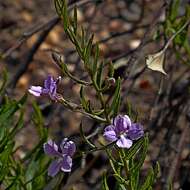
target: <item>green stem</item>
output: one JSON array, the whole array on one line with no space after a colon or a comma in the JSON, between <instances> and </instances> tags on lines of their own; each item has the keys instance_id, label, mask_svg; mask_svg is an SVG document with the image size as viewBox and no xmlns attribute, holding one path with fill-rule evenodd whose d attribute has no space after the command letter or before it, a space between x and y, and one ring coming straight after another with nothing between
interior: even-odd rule
<instances>
[{"instance_id":1,"label":"green stem","mask_svg":"<svg viewBox=\"0 0 190 190\"><path fill-rule=\"evenodd\" d=\"M94 119L100 122L101 122L105 123L107 120L103 118L96 115L94 115L84 111L85 110L82 110L81 106L78 105L74 103L72 103L66 100L62 97L59 97L59 102L66 107L74 112L78 112L89 117Z\"/></svg>"},{"instance_id":2,"label":"green stem","mask_svg":"<svg viewBox=\"0 0 190 190\"><path fill-rule=\"evenodd\" d=\"M104 110L104 115L107 121L107 123L111 123L111 120L110 120L108 112L107 113L106 102L105 103L104 99L103 95L101 91L97 85L93 78L90 79L92 79L92 83L94 87L99 98L101 104Z\"/></svg>"},{"instance_id":3,"label":"green stem","mask_svg":"<svg viewBox=\"0 0 190 190\"><path fill-rule=\"evenodd\" d=\"M119 152L120 158L122 161L124 165L124 168L126 176L126 182L128 180L130 173L129 175L129 170L128 161L129 160L125 159L125 153L123 149L120 149ZM127 185L127 189L130 190L132 189L130 183Z\"/></svg>"}]
</instances>

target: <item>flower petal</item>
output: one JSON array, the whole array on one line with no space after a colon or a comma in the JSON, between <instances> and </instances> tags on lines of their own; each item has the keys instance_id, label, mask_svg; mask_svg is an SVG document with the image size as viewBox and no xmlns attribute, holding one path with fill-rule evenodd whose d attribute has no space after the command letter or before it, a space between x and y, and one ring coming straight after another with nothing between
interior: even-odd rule
<instances>
[{"instance_id":1,"label":"flower petal","mask_svg":"<svg viewBox=\"0 0 190 190\"><path fill-rule=\"evenodd\" d=\"M46 144L45 142L43 146L44 150L44 151L47 155L52 156L59 156L60 154L58 151L58 147L55 142L54 142L51 140L49 140Z\"/></svg>"},{"instance_id":2,"label":"flower petal","mask_svg":"<svg viewBox=\"0 0 190 190\"><path fill-rule=\"evenodd\" d=\"M70 172L72 167L72 158L69 156L64 156L62 161L61 170L65 172Z\"/></svg>"},{"instance_id":3,"label":"flower petal","mask_svg":"<svg viewBox=\"0 0 190 190\"><path fill-rule=\"evenodd\" d=\"M60 170L62 166L62 162L59 160L54 160L54 162L53 160L48 168L48 175L54 177Z\"/></svg>"},{"instance_id":4,"label":"flower petal","mask_svg":"<svg viewBox=\"0 0 190 190\"><path fill-rule=\"evenodd\" d=\"M57 90L57 80L53 80L55 79L50 75L49 74L47 78L44 82L44 86L43 93L45 94L49 94L50 98L53 100L57 99L56 98Z\"/></svg>"},{"instance_id":5,"label":"flower petal","mask_svg":"<svg viewBox=\"0 0 190 190\"><path fill-rule=\"evenodd\" d=\"M103 130L106 131L110 131L111 129L111 131L115 130L115 126L113 125L109 125Z\"/></svg>"},{"instance_id":6,"label":"flower petal","mask_svg":"<svg viewBox=\"0 0 190 190\"><path fill-rule=\"evenodd\" d=\"M51 86L54 81L53 77L50 75L49 74L47 78L44 82L44 88L49 89L50 89Z\"/></svg>"},{"instance_id":7,"label":"flower petal","mask_svg":"<svg viewBox=\"0 0 190 190\"><path fill-rule=\"evenodd\" d=\"M115 127L112 125L110 125L105 128L103 136L104 136L106 140L112 142L117 140L117 138L118 140L117 135L115 131Z\"/></svg>"},{"instance_id":8,"label":"flower petal","mask_svg":"<svg viewBox=\"0 0 190 190\"><path fill-rule=\"evenodd\" d=\"M72 141L67 141L67 138L65 138L62 142L60 146L61 149L63 154L66 155L71 156L71 158L74 154L76 150L76 146L74 142Z\"/></svg>"},{"instance_id":9,"label":"flower petal","mask_svg":"<svg viewBox=\"0 0 190 190\"><path fill-rule=\"evenodd\" d=\"M141 124L137 123L133 123L130 128L127 134L128 137L132 140L136 140L142 137L144 134L143 128Z\"/></svg>"},{"instance_id":10,"label":"flower petal","mask_svg":"<svg viewBox=\"0 0 190 190\"><path fill-rule=\"evenodd\" d=\"M114 122L114 126L116 127L116 131L118 134L124 132L129 129L131 125L131 121L129 117L130 116L124 115L125 116L121 115L117 115L119 116L115 117Z\"/></svg>"},{"instance_id":11,"label":"flower petal","mask_svg":"<svg viewBox=\"0 0 190 190\"><path fill-rule=\"evenodd\" d=\"M131 140L127 138L123 135L121 135L120 138L116 143L118 147L123 148L130 148L131 147L133 143L132 140Z\"/></svg>"},{"instance_id":12,"label":"flower petal","mask_svg":"<svg viewBox=\"0 0 190 190\"><path fill-rule=\"evenodd\" d=\"M43 88L40 86L31 86L28 91L30 91L28 92L37 97L41 96L42 90Z\"/></svg>"},{"instance_id":13,"label":"flower petal","mask_svg":"<svg viewBox=\"0 0 190 190\"><path fill-rule=\"evenodd\" d=\"M52 100L55 100L56 98L57 91L57 87L56 84L52 84L51 89L50 87L49 95Z\"/></svg>"}]
</instances>

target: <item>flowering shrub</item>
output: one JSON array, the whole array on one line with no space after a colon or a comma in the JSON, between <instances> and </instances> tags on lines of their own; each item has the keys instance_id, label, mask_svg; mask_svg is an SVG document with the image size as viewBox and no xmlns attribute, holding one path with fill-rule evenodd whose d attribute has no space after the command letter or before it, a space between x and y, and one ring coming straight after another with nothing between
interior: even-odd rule
<instances>
[{"instance_id":1,"label":"flowering shrub","mask_svg":"<svg viewBox=\"0 0 190 190\"><path fill-rule=\"evenodd\" d=\"M109 69L111 72L104 77L103 72L105 65L103 61L99 60L99 48L97 44L94 55L92 46L93 40L93 36L86 40L86 35L80 36L77 31L77 13L75 8L75 19L72 25L70 19L67 13L67 7L65 1L55 0L55 6L58 14L63 19L64 27L66 33L75 47L83 63L84 72L88 73L89 81L82 80L69 73L67 66L62 60L62 57L58 54L53 54L53 59L60 68L63 74L80 85L81 85L80 96L80 104L78 105L66 99L60 94L58 94L58 84L61 78L54 79L50 74L45 80L43 86L31 86L28 91L31 94L37 97L47 96L52 100L57 102L74 112L79 112L85 116L90 118L99 123L101 127L106 128L99 135L104 137L110 144L106 144L104 140L97 145L91 139L86 137L81 125L81 136L88 148L83 150L79 149L76 143L66 138L58 145L48 137L48 131L43 125L43 119L39 107L33 103L34 113L34 124L39 127L40 142L20 161L29 166L23 168L23 166L18 164L14 161L14 143L12 138L16 133L18 129L23 127L23 111L20 112L20 117L17 124L13 129L7 130L6 125L6 121L17 112L19 108L24 105L26 99L25 95L20 101L16 102L9 100L4 103L0 111L1 123L1 127L4 131L3 136L1 138L1 144L0 148L4 147L3 152L0 157L1 177L1 181L4 181L4 186L8 189L14 184L14 189L48 189L53 186L53 188L59 186L61 182L60 178L63 179L65 173L72 172L72 166L76 158L97 151L102 151L106 153L113 171L112 174L115 178L120 188L125 189L134 189L138 184L139 173L144 161L146 155L148 142L147 136L143 137L144 133L141 125L132 122L128 115L118 115L119 111L121 98L120 94L121 84L121 78L115 79L113 77L114 68L112 64L109 64ZM96 91L97 101L100 101L100 107L95 109L91 105L90 101L87 101L84 92L85 87L90 87ZM111 103L107 103L104 92L111 87L115 87ZM152 180L147 183L147 187L151 187L157 174L157 169L151 172ZM102 189L108 189L108 186L105 173L103 177ZM140 161L136 162L137 154L141 155ZM8 166L11 162L13 168ZM43 147L45 153L41 153ZM124 175L122 171L127 171ZM47 174L51 177L47 179ZM52 160L50 164L50 156ZM114 154L113 150L117 151Z\"/></svg>"},{"instance_id":2,"label":"flowering shrub","mask_svg":"<svg viewBox=\"0 0 190 190\"><path fill-rule=\"evenodd\" d=\"M62 95L57 93L57 85L61 77L55 80L52 76L48 76L44 83L44 87L38 86L32 86L28 89L30 93L37 97L45 95L48 95L52 100L57 101L67 108L75 112L79 112L103 124L104 130L101 135L110 143L101 142L99 146L85 136L81 125L81 134L84 141L91 149L87 150L79 150L75 152L77 148L74 142L65 138L59 147L54 141L50 140L44 143L44 152L49 156L55 158L48 167L48 175L55 178L59 172L72 172L72 161L81 154L83 155L88 154L88 152L100 151L101 150L106 152L113 170L113 174L118 183L118 187L125 189L135 189L138 185L139 177L139 173L144 161L147 151L148 139L146 135L144 136L143 128L141 124L132 122L129 116L119 114L119 110L121 98L120 94L121 84L121 80L119 77L117 80L113 78L114 69L112 64L109 64L109 70L113 71L106 76L103 76L103 71L105 66L104 63L99 60L99 48L96 44L95 53L94 55L92 46L93 40L93 36L86 40L86 35L80 36L77 27L77 12L75 8L74 13L74 22L71 23L67 11L67 6L65 1L55 0L55 5L58 15L63 19L64 29L66 33L75 47L83 63L84 72L87 72L90 80L86 81L80 79L76 77L68 71L67 66L63 61L61 55L54 53L52 56L57 65L59 66L64 75L68 77L72 80L81 85L80 96L81 104L79 105L65 99ZM89 87L96 91L97 99L100 102L100 106L99 110L95 110L91 105L90 101L87 101L84 92L84 88ZM104 92L114 85L115 89L111 103L106 103ZM157 166L149 175L151 175L151 181L145 181L144 186L151 187L158 172ZM105 175L104 176L102 189L108 189L108 187ZM139 153L141 158L140 161L136 161ZM126 174L124 176L122 170L126 170ZM113 149L115 149L117 153L113 153ZM146 178L149 180L150 176Z\"/></svg>"},{"instance_id":3,"label":"flowering shrub","mask_svg":"<svg viewBox=\"0 0 190 190\"><path fill-rule=\"evenodd\" d=\"M89 36L83 28L78 27L77 18L77 9L73 7L73 17L68 12L67 3L63 0L54 0L56 12L63 23L64 30L68 38L73 45L80 59L80 63L85 77L80 77L78 73L71 73L61 54L57 53L52 54L53 61L57 64L61 72L61 76L57 77L48 74L44 81L44 86L30 86L28 92L36 97L41 99L45 96L52 100L51 104L58 104L71 111L71 115L77 112L90 119L93 124L93 130L87 135L83 129L88 127L86 123L81 120L79 129L80 135L79 139L75 139L70 136L64 136L61 142L53 136L45 126L42 114L40 108L36 103L32 103L33 111L32 116L32 120L38 132L39 142L18 161L15 158L16 149L14 138L24 126L24 107L28 95L24 95L19 101L12 100L7 97L5 88L6 78L4 76L5 81L0 89L1 99L0 115L0 180L3 189L23 190L44 189L61 189L64 185L66 189L71 189L69 185L72 177L76 177L77 170L83 169L88 155L99 152L105 156L106 164L104 171L100 171L102 175L101 189L106 190L112 189L133 190L148 190L153 189L156 179L159 173L159 167L158 163L149 168L148 172L141 175L141 173L148 149L148 136L140 122L135 119L129 109L121 109L122 96L121 95L123 88L122 83L123 79L119 77L114 77L115 68L112 62L102 60L100 54L99 45L93 43L93 35ZM75 103L74 100L65 98L59 91L59 84L65 77L81 87L78 96L80 103ZM108 179L112 176L117 184L114 187L110 186ZM97 105L93 105L91 97L89 98L87 91L92 93ZM149 60L153 66L153 70L155 70L155 65ZM187 24L181 30L187 26Z\"/></svg>"}]
</instances>

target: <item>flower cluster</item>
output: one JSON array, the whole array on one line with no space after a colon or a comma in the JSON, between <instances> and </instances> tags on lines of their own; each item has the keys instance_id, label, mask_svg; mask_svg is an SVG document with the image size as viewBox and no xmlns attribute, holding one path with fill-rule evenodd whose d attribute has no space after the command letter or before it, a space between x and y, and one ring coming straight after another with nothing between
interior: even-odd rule
<instances>
[{"instance_id":1,"label":"flower cluster","mask_svg":"<svg viewBox=\"0 0 190 190\"><path fill-rule=\"evenodd\" d=\"M128 115L117 115L113 120L112 124L108 126L105 127L104 133L103 135L107 141L112 142L116 142L116 145L121 148L130 148L132 145L134 140L141 138L144 134L143 128L142 128L141 124L137 123L132 123ZM76 146L74 142L73 141L69 141L67 140L69 139L65 138L62 142L59 147L58 147L56 143L51 140L44 144L44 151L47 155L52 156L57 158L50 164L50 165L48 169L48 175L52 176L52 177L56 175L59 171L68 172L70 172L72 167L72 158L76 150ZM58 100L59 96L57 92L57 85L61 77L58 77L55 81L53 77L49 75L45 81L44 80L44 85L43 87L39 86L31 86L28 91L32 94L37 97L44 95L48 95L52 100Z\"/></svg>"},{"instance_id":2,"label":"flower cluster","mask_svg":"<svg viewBox=\"0 0 190 190\"><path fill-rule=\"evenodd\" d=\"M118 115L118 116L114 118L113 123L105 128L103 136L104 136L107 141L112 142L116 141L117 146L121 148L129 148L132 146L133 142L133 140L136 140L140 138L144 135L144 132L142 127L141 124L137 123L132 123L130 119L127 115L121 116L123 115Z\"/></svg>"},{"instance_id":3,"label":"flower cluster","mask_svg":"<svg viewBox=\"0 0 190 190\"><path fill-rule=\"evenodd\" d=\"M31 86L28 91L32 94L37 97L44 95L49 95L49 97L53 100L57 100L58 97L57 92L57 85L61 78L62 77L58 77L55 81L54 79L50 74L44 82L44 87L38 86Z\"/></svg>"},{"instance_id":4,"label":"flower cluster","mask_svg":"<svg viewBox=\"0 0 190 190\"><path fill-rule=\"evenodd\" d=\"M56 143L51 140L44 144L44 151L47 155L52 156L57 158L51 163L48 169L48 175L54 177L60 170L64 172L70 172L72 167L72 157L74 154L76 150L76 147L74 142L73 141L69 141L67 140L69 139L65 138L60 145L60 147L57 146Z\"/></svg>"}]
</instances>

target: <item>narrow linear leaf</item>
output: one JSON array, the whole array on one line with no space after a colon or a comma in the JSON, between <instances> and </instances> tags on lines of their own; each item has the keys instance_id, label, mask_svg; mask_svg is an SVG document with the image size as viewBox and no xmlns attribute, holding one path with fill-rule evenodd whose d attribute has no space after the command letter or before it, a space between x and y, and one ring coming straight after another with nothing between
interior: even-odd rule
<instances>
[{"instance_id":1,"label":"narrow linear leaf","mask_svg":"<svg viewBox=\"0 0 190 190\"><path fill-rule=\"evenodd\" d=\"M0 95L2 95L6 85L8 76L7 75L7 71L5 70L3 70L2 75L3 81L0 87Z\"/></svg>"},{"instance_id":2,"label":"narrow linear leaf","mask_svg":"<svg viewBox=\"0 0 190 190\"><path fill-rule=\"evenodd\" d=\"M102 190L109 190L109 188L107 182L106 172L103 173L102 186Z\"/></svg>"},{"instance_id":3,"label":"narrow linear leaf","mask_svg":"<svg viewBox=\"0 0 190 190\"><path fill-rule=\"evenodd\" d=\"M113 113L117 110L118 107L119 109L120 98L120 94L121 84L121 80L119 77L116 82L116 87L113 97L112 103L108 111L108 113L114 112Z\"/></svg>"},{"instance_id":4,"label":"narrow linear leaf","mask_svg":"<svg viewBox=\"0 0 190 190\"><path fill-rule=\"evenodd\" d=\"M12 138L14 137L18 130L22 128L24 126L24 122L23 117L24 113L23 110L20 114L18 121L14 127L10 132L9 137Z\"/></svg>"},{"instance_id":5,"label":"narrow linear leaf","mask_svg":"<svg viewBox=\"0 0 190 190\"><path fill-rule=\"evenodd\" d=\"M109 77L113 77L114 75L114 66L112 62L110 62L109 65Z\"/></svg>"},{"instance_id":6,"label":"narrow linear leaf","mask_svg":"<svg viewBox=\"0 0 190 190\"><path fill-rule=\"evenodd\" d=\"M0 112L0 120L2 125L3 123L8 121L10 117L12 117L14 113L22 107L26 101L27 97L27 95L25 95L18 101L11 101L7 104L1 107Z\"/></svg>"},{"instance_id":7,"label":"narrow linear leaf","mask_svg":"<svg viewBox=\"0 0 190 190\"><path fill-rule=\"evenodd\" d=\"M84 110L87 111L89 110L86 108L88 108L86 98L85 100L84 92L84 88L81 84L80 93L80 101Z\"/></svg>"},{"instance_id":8,"label":"narrow linear leaf","mask_svg":"<svg viewBox=\"0 0 190 190\"><path fill-rule=\"evenodd\" d=\"M44 122L42 114L40 109L38 105L34 102L32 104L34 111L33 117L33 121L35 124L37 128L40 138L45 140L46 139L47 139L48 128L44 127Z\"/></svg>"},{"instance_id":9,"label":"narrow linear leaf","mask_svg":"<svg viewBox=\"0 0 190 190\"><path fill-rule=\"evenodd\" d=\"M147 190L148 189L153 185L154 181L154 173L153 168L150 168L150 169L146 178L143 184L139 189L142 190Z\"/></svg>"},{"instance_id":10,"label":"narrow linear leaf","mask_svg":"<svg viewBox=\"0 0 190 190\"><path fill-rule=\"evenodd\" d=\"M102 75L104 62L102 62L104 61L100 62L100 64L98 68L96 78L96 82L99 88L101 89L102 85Z\"/></svg>"},{"instance_id":11,"label":"narrow linear leaf","mask_svg":"<svg viewBox=\"0 0 190 190\"><path fill-rule=\"evenodd\" d=\"M88 43L84 51L84 60L85 64L89 64L89 60L91 55L92 49L92 47L94 35L91 35L90 40L89 38Z\"/></svg>"},{"instance_id":12,"label":"narrow linear leaf","mask_svg":"<svg viewBox=\"0 0 190 190\"><path fill-rule=\"evenodd\" d=\"M142 152L140 152L140 156L141 154L139 161L138 159L138 163L135 164L134 168L131 169L134 170L132 169L136 170L140 170L140 169L142 166L146 157L148 149L148 139L147 134L144 138L143 144L141 148L142 148Z\"/></svg>"},{"instance_id":13,"label":"narrow linear leaf","mask_svg":"<svg viewBox=\"0 0 190 190\"><path fill-rule=\"evenodd\" d=\"M176 18L178 14L180 2L180 0L174 0L172 1L171 2L170 7L169 11L170 9L170 14L169 12L170 15L169 16L171 21L174 21Z\"/></svg>"},{"instance_id":14,"label":"narrow linear leaf","mask_svg":"<svg viewBox=\"0 0 190 190\"><path fill-rule=\"evenodd\" d=\"M125 158L126 160L130 160L138 151L141 147L143 143L144 139L145 138L142 138L136 142L130 149L125 152Z\"/></svg>"},{"instance_id":15,"label":"narrow linear leaf","mask_svg":"<svg viewBox=\"0 0 190 190\"><path fill-rule=\"evenodd\" d=\"M77 27L78 29L77 20L77 8L75 5L74 10L74 19L73 24L74 34L77 35Z\"/></svg>"},{"instance_id":16,"label":"narrow linear leaf","mask_svg":"<svg viewBox=\"0 0 190 190\"><path fill-rule=\"evenodd\" d=\"M97 71L98 60L99 56L99 47L97 43L96 42L95 49L95 54L93 66L93 74L95 75Z\"/></svg>"},{"instance_id":17,"label":"narrow linear leaf","mask_svg":"<svg viewBox=\"0 0 190 190\"><path fill-rule=\"evenodd\" d=\"M82 127L82 123L80 123L80 133L83 139L90 147L95 148L97 147L87 139L85 135Z\"/></svg>"}]
</instances>

